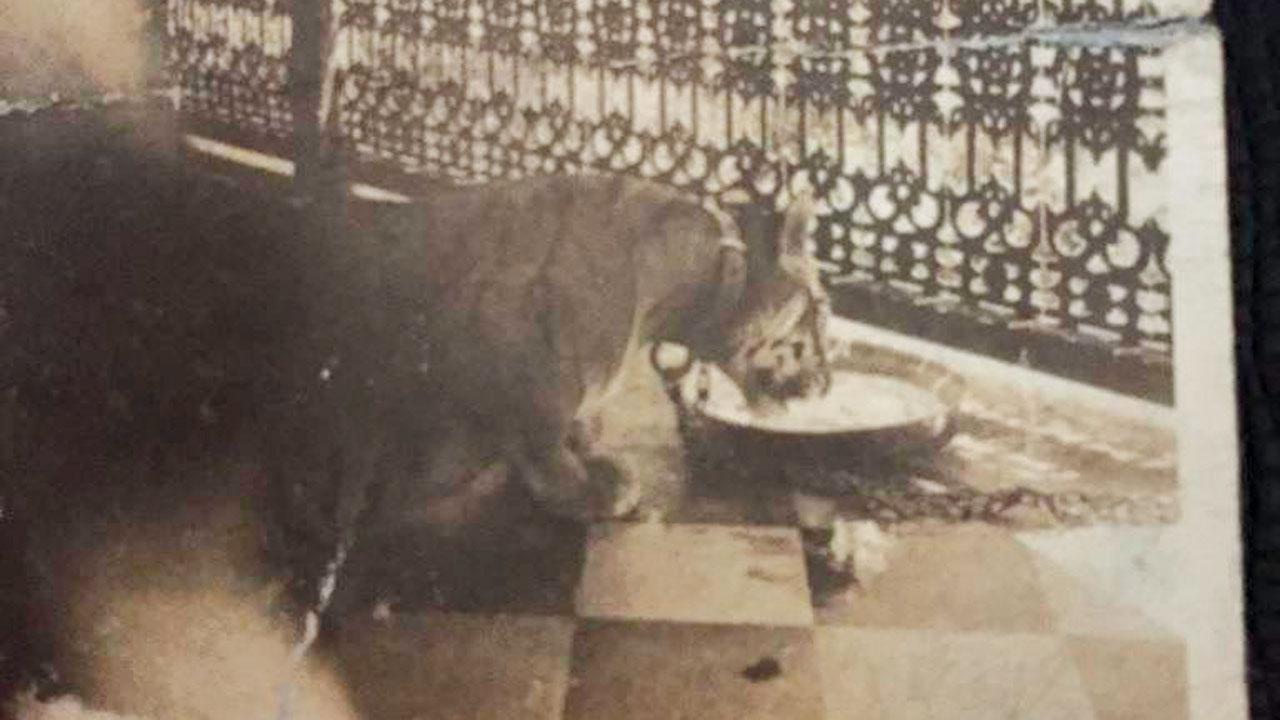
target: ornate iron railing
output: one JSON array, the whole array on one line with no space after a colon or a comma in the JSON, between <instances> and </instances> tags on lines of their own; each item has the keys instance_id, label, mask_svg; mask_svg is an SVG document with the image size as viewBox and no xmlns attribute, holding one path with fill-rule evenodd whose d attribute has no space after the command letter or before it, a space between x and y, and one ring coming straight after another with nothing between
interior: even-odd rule
<instances>
[{"instance_id":1,"label":"ornate iron railing","mask_svg":"<svg viewBox=\"0 0 1280 720\"><path fill-rule=\"evenodd\" d=\"M611 171L653 178L698 195L782 206L798 182L817 189L821 212L813 250L824 264L840 310L931 334L930 328L964 322L992 354L1023 356L1048 342L1057 349L1032 354L1071 373L1072 352L1124 366L1116 374L1143 393L1167 396L1171 347L1169 281L1165 267L1163 85L1158 49L1149 46L1088 43L1043 30L1053 25L1141 20L1157 11L1135 0L343 0L340 4L341 127L360 155L462 183L548 172ZM284 91L288 22L279 0L169 0L173 55L189 112L279 136L288 135L288 109Z\"/></svg>"},{"instance_id":2,"label":"ornate iron railing","mask_svg":"<svg viewBox=\"0 0 1280 720\"><path fill-rule=\"evenodd\" d=\"M275 0L218 0L211 2L192 0L166 0L168 12L168 43L171 73L181 92L182 105L187 114L220 121L268 136L287 137L291 131L291 115L287 89L287 56L290 43L290 27L287 5Z\"/></svg>"}]
</instances>

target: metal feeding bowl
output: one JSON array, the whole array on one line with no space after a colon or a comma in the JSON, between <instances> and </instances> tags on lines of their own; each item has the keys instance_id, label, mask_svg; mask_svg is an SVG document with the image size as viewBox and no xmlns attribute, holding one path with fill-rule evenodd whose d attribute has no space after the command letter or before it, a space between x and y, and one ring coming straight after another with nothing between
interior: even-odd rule
<instances>
[{"instance_id":1,"label":"metal feeding bowl","mask_svg":"<svg viewBox=\"0 0 1280 720\"><path fill-rule=\"evenodd\" d=\"M838 345L831 358L832 388L824 397L800 399L766 410L748 408L737 386L715 368L708 368L705 401L692 403L700 437L696 441L716 457L756 469L837 469L866 470L933 455L948 443L955 431L954 418L964 391L964 379L938 363L884 347L860 343ZM687 399L696 396L696 391L688 384L684 389Z\"/></svg>"}]
</instances>

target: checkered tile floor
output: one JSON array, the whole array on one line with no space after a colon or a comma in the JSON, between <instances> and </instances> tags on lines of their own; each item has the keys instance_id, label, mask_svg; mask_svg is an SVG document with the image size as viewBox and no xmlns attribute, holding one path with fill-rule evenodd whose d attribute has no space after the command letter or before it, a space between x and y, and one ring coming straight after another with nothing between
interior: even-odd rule
<instances>
[{"instance_id":1,"label":"checkered tile floor","mask_svg":"<svg viewBox=\"0 0 1280 720\"><path fill-rule=\"evenodd\" d=\"M1109 527L1022 534L987 525L939 525L896 534L884 571L858 586L833 587L806 559L801 524L805 501L784 489L684 477L665 399L640 373L628 388L615 425L632 428L620 441L648 470L646 515L663 522L606 523L585 529L553 526L527 513L478 546L433 547L434 562L408 563L394 556L373 600L385 603L391 613L362 613L343 625L335 648L365 716L373 720L420 718L614 720L664 719L885 720L1176 720L1186 717L1184 650L1170 607L1176 586L1178 561L1161 526Z\"/></svg>"},{"instance_id":2,"label":"checkered tile floor","mask_svg":"<svg viewBox=\"0 0 1280 720\"><path fill-rule=\"evenodd\" d=\"M786 524L605 523L582 531L563 530L546 548L522 556L474 558L477 592L437 574L431 580L447 588L425 603L392 602L391 613L363 614L341 628L336 651L365 716L382 720L437 718L637 719L642 718L908 719L933 718L1121 719L1186 717L1183 648L1175 629L1162 619L1170 566L1159 528L1100 528L1024 536L977 524L945 526L896 535L883 573L818 602L807 572L800 529Z\"/></svg>"}]
</instances>

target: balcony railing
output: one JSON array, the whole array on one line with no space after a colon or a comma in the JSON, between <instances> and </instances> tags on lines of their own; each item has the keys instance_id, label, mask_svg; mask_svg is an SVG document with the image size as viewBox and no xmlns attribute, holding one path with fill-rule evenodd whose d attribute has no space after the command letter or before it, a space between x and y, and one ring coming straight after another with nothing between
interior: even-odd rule
<instances>
[{"instance_id":1,"label":"balcony railing","mask_svg":"<svg viewBox=\"0 0 1280 720\"><path fill-rule=\"evenodd\" d=\"M817 190L821 211L813 246L842 314L1167 402L1171 393L1170 288L1164 260L1169 238L1164 218L1164 86L1158 46L1144 42L1098 44L1050 28L1100 22L1142 20L1156 11L1135 0L345 0L339 3L339 106L342 132L362 158L458 183L552 172L611 171L647 177L714 200L779 209L801 182ZM290 128L286 91L289 20L280 0L169 0L170 57L190 117L267 138L285 138Z\"/></svg>"}]
</instances>

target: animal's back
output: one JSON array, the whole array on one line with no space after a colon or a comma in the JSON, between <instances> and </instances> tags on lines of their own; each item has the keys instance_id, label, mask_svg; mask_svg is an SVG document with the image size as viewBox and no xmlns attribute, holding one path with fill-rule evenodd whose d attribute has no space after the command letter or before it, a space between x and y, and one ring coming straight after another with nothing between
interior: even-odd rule
<instances>
[{"instance_id":1,"label":"animal's back","mask_svg":"<svg viewBox=\"0 0 1280 720\"><path fill-rule=\"evenodd\" d=\"M392 261L406 302L419 302L430 342L429 366L441 393L452 396L474 412L502 417L534 407L572 413L577 403L612 379L623 361L644 312L671 283L654 280L651 276L698 273L698 255L680 246L698 238L666 238L673 216L703 216L698 206L655 184L628 178L558 176L500 183L445 192L414 208L402 230L410 256ZM714 239L713 227L702 233Z\"/></svg>"}]
</instances>

